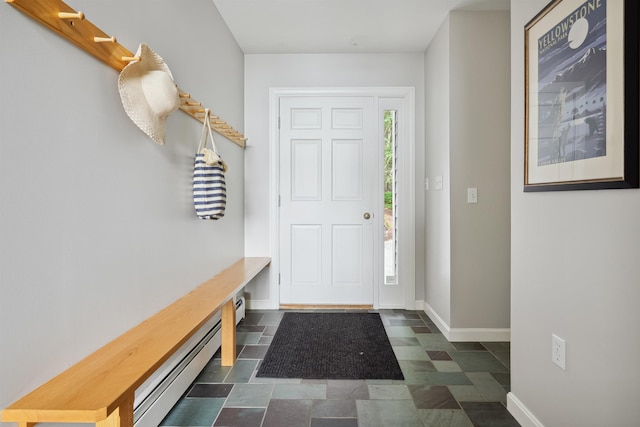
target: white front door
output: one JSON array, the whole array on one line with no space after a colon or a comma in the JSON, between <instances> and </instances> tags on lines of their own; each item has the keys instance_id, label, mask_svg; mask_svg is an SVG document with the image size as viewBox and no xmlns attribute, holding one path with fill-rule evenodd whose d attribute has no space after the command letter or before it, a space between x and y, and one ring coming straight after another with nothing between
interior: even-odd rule
<instances>
[{"instance_id":1,"label":"white front door","mask_svg":"<svg viewBox=\"0 0 640 427\"><path fill-rule=\"evenodd\" d=\"M375 101L374 97L289 96L280 98L279 178L280 304L327 305L373 305L375 287L379 281L374 272L374 228L381 227L380 219L374 214L377 186L376 168L378 148Z\"/></svg>"}]
</instances>

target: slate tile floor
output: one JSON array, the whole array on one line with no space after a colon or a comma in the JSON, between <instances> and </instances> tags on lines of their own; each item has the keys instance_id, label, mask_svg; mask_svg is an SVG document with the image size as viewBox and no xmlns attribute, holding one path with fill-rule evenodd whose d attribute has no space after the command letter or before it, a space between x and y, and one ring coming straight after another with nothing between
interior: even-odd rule
<instances>
[{"instance_id":1,"label":"slate tile floor","mask_svg":"<svg viewBox=\"0 0 640 427\"><path fill-rule=\"evenodd\" d=\"M256 378L256 372L276 331L284 311L248 311L237 329L238 359L233 367L222 367L219 353L215 355L160 425L170 427L226 426L231 427L420 427L428 426L467 427L515 427L520 426L506 409L506 394L509 390L509 343L448 342L424 312L399 310L378 310L405 377L405 381L383 380L315 380Z\"/></svg>"}]
</instances>

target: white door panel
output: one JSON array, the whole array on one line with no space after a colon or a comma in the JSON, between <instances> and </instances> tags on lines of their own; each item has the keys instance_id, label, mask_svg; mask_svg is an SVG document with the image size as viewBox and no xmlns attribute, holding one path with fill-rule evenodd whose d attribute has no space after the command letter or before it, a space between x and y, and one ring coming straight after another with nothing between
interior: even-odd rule
<instances>
[{"instance_id":1,"label":"white door panel","mask_svg":"<svg viewBox=\"0 0 640 427\"><path fill-rule=\"evenodd\" d=\"M333 225L332 258L332 286L358 286L363 282L362 271L362 238L363 230L361 225Z\"/></svg>"},{"instance_id":2,"label":"white door panel","mask_svg":"<svg viewBox=\"0 0 640 427\"><path fill-rule=\"evenodd\" d=\"M322 165L322 142L319 138L318 140L292 140L291 143L291 199L295 201L311 200L320 201L322 197L321 191L322 187L321 171Z\"/></svg>"},{"instance_id":3,"label":"white door panel","mask_svg":"<svg viewBox=\"0 0 640 427\"><path fill-rule=\"evenodd\" d=\"M279 191L281 204L279 209L280 271L280 304L373 304L373 291L378 281L373 272L374 226L379 226L379 219L373 215L366 219L364 213L375 211L377 144L376 110L373 97L282 97L280 104L280 175Z\"/></svg>"},{"instance_id":4,"label":"white door panel","mask_svg":"<svg viewBox=\"0 0 640 427\"><path fill-rule=\"evenodd\" d=\"M363 185L362 181L363 177L363 140L334 140L332 150L332 196L333 200L352 201L358 201L363 199Z\"/></svg>"}]
</instances>

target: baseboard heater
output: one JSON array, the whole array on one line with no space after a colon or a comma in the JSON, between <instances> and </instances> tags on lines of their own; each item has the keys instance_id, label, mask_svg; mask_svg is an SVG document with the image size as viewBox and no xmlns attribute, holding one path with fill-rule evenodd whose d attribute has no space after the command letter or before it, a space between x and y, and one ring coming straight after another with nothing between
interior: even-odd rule
<instances>
[{"instance_id":1,"label":"baseboard heater","mask_svg":"<svg viewBox=\"0 0 640 427\"><path fill-rule=\"evenodd\" d=\"M210 360L221 345L221 314L217 313L189 340L143 384L136 390L134 404L134 427L157 427ZM236 298L236 323L245 317L245 302L244 297Z\"/></svg>"}]
</instances>

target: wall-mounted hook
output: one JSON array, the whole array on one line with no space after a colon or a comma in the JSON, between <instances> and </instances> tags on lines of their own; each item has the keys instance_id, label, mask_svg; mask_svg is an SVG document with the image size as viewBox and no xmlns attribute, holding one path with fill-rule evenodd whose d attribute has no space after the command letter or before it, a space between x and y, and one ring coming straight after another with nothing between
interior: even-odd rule
<instances>
[{"instance_id":1,"label":"wall-mounted hook","mask_svg":"<svg viewBox=\"0 0 640 427\"><path fill-rule=\"evenodd\" d=\"M107 42L114 43L117 41L115 36L111 36L113 37L94 37L94 42L99 43Z\"/></svg>"},{"instance_id":2,"label":"wall-mounted hook","mask_svg":"<svg viewBox=\"0 0 640 427\"><path fill-rule=\"evenodd\" d=\"M75 19L84 20L85 16L83 12L77 11L79 12L58 12L58 17L62 19Z\"/></svg>"},{"instance_id":3,"label":"wall-mounted hook","mask_svg":"<svg viewBox=\"0 0 640 427\"><path fill-rule=\"evenodd\" d=\"M109 37L106 32L97 27L85 17L84 12L76 11L62 0L4 0L10 5L60 36L66 39L93 56L119 72L132 61L140 61L139 57L133 56L132 52L117 42L115 37ZM194 101L188 93L178 89L181 102L180 109L200 122L204 119L195 111L204 112L201 103L190 103L186 105L184 101ZM219 129L220 134L233 135L232 142L244 148L246 139L234 130ZM211 115L212 123L226 125L224 121L219 120L219 116ZM108 47L97 43L111 43Z\"/></svg>"}]
</instances>

